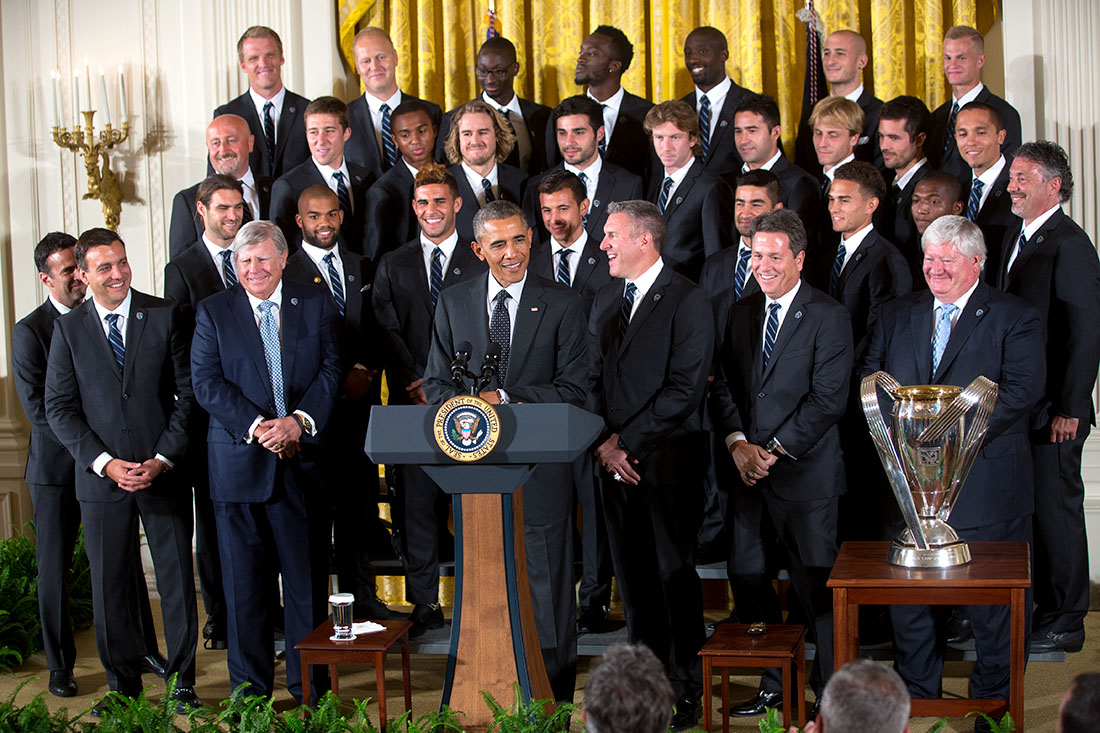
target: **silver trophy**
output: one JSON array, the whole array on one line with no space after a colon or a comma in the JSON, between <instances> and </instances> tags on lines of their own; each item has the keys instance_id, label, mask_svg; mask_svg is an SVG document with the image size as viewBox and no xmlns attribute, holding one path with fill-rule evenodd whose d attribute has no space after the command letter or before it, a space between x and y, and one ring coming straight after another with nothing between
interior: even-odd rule
<instances>
[{"instance_id":1,"label":"silver trophy","mask_svg":"<svg viewBox=\"0 0 1100 733\"><path fill-rule=\"evenodd\" d=\"M968 546L946 522L983 441L998 393L998 384L980 375L964 389L950 385L928 385L902 386L889 374L879 371L863 379L861 386L862 406L874 441L907 527L891 544L888 559L893 564L908 567L947 567L965 564L971 559ZM888 424L883 418L877 387L882 388L893 399Z\"/></svg>"}]
</instances>

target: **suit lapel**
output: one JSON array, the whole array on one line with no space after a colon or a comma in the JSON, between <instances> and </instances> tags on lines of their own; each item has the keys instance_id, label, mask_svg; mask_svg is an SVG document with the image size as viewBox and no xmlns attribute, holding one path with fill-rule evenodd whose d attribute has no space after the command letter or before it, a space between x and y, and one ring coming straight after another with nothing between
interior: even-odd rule
<instances>
[{"instance_id":1,"label":"suit lapel","mask_svg":"<svg viewBox=\"0 0 1100 733\"><path fill-rule=\"evenodd\" d=\"M546 308L546 304L543 295L544 288L536 275L531 275L525 284L517 309L516 321L513 328L510 348L508 378L520 373L511 366L524 363ZM508 379L509 383L514 384L516 379Z\"/></svg>"},{"instance_id":2,"label":"suit lapel","mask_svg":"<svg viewBox=\"0 0 1100 733\"><path fill-rule=\"evenodd\" d=\"M599 261L598 254L598 244L590 236L581 253L574 276L572 284L573 289L579 292L583 290L587 282L594 272Z\"/></svg>"},{"instance_id":3,"label":"suit lapel","mask_svg":"<svg viewBox=\"0 0 1100 733\"><path fill-rule=\"evenodd\" d=\"M288 376L293 372L294 361L297 351L296 346L301 329L302 311L300 301L290 283L284 280L281 310L281 333L280 343L282 356L284 384L289 382Z\"/></svg>"},{"instance_id":4,"label":"suit lapel","mask_svg":"<svg viewBox=\"0 0 1100 733\"><path fill-rule=\"evenodd\" d=\"M125 355L122 383L124 387L129 384L133 376L134 364L136 360L133 355L137 353L144 330L147 317L147 312L143 306L145 302L140 293L131 290L132 297L129 317L126 326Z\"/></svg>"},{"instance_id":5,"label":"suit lapel","mask_svg":"<svg viewBox=\"0 0 1100 733\"><path fill-rule=\"evenodd\" d=\"M1027 262L1033 257L1047 237L1051 234L1052 230L1057 226L1064 214L1060 207L1031 237L1024 248L1013 263L1011 270L1006 273L1005 280L1005 288L1011 283L1014 273L1022 271L1021 267L1025 267ZM1015 234L1012 246L1006 254L1010 257L1018 242L1019 236L1019 229Z\"/></svg>"},{"instance_id":6,"label":"suit lapel","mask_svg":"<svg viewBox=\"0 0 1100 733\"><path fill-rule=\"evenodd\" d=\"M978 323L988 310L988 286L980 282L975 290L951 331L950 336L940 360L937 371L933 378L933 382L938 382L950 367Z\"/></svg>"},{"instance_id":7,"label":"suit lapel","mask_svg":"<svg viewBox=\"0 0 1100 733\"><path fill-rule=\"evenodd\" d=\"M620 348L621 354L642 326L644 322L653 311L664 295L666 289L671 283L671 269L666 263L652 286L638 305L631 319Z\"/></svg>"},{"instance_id":8,"label":"suit lapel","mask_svg":"<svg viewBox=\"0 0 1100 733\"><path fill-rule=\"evenodd\" d=\"M471 287L462 303L462 309L463 327L452 329L452 335L460 333L466 335L462 340L469 340L472 350L470 357L480 359L486 353L489 341L489 320L487 306L488 298L487 294L488 276L477 279L476 287ZM508 362L511 364L511 355Z\"/></svg>"},{"instance_id":9,"label":"suit lapel","mask_svg":"<svg viewBox=\"0 0 1100 733\"><path fill-rule=\"evenodd\" d=\"M106 333L93 302L90 297L86 302L85 326L91 338L98 346L101 356L109 366L109 370L121 384L123 378L117 367L113 352L107 339Z\"/></svg>"},{"instance_id":10,"label":"suit lapel","mask_svg":"<svg viewBox=\"0 0 1100 733\"><path fill-rule=\"evenodd\" d=\"M689 196L698 176L702 170L702 165L700 161L698 165L693 163L691 167L678 187L673 191L665 208L663 215L666 221L670 220L675 213L681 203ZM660 183L658 186L658 199L660 195Z\"/></svg>"},{"instance_id":11,"label":"suit lapel","mask_svg":"<svg viewBox=\"0 0 1100 733\"><path fill-rule=\"evenodd\" d=\"M236 322L242 341L245 345L245 350L251 357L261 381L266 387L268 395L273 401L274 397L271 387L271 381L266 362L264 347L248 297L243 288L237 288L232 293L229 306Z\"/></svg>"},{"instance_id":12,"label":"suit lapel","mask_svg":"<svg viewBox=\"0 0 1100 733\"><path fill-rule=\"evenodd\" d=\"M835 291L837 293L843 292L844 287L850 278L855 277L855 274L867 257L869 249L876 243L876 236L873 229L864 239L840 274ZM837 247L841 246L839 242Z\"/></svg>"},{"instance_id":13,"label":"suit lapel","mask_svg":"<svg viewBox=\"0 0 1100 733\"><path fill-rule=\"evenodd\" d=\"M792 302L779 330L768 363L764 369L761 382L766 382L773 371L782 354L783 350L792 338L794 333L800 326L804 318L807 305L811 299L811 293L810 286L804 282L799 286L799 291ZM763 318L762 310L760 317Z\"/></svg>"},{"instance_id":14,"label":"suit lapel","mask_svg":"<svg viewBox=\"0 0 1100 733\"><path fill-rule=\"evenodd\" d=\"M721 113L712 124L716 126L712 133L708 148L712 156L718 146L720 146L726 135L732 129L734 113L742 95L739 87L731 83L729 91L723 104Z\"/></svg>"},{"instance_id":15,"label":"suit lapel","mask_svg":"<svg viewBox=\"0 0 1100 733\"><path fill-rule=\"evenodd\" d=\"M296 118L305 111L298 109L298 103L287 93L284 97L283 107L280 113L280 118L278 128L276 157L280 158L283 156L288 140L291 134L291 128ZM273 162L272 170L274 170L274 160Z\"/></svg>"},{"instance_id":16,"label":"suit lapel","mask_svg":"<svg viewBox=\"0 0 1100 733\"><path fill-rule=\"evenodd\" d=\"M923 380L927 375L928 381L932 382L931 369L932 353L931 346L933 311L933 299L930 293L926 293L919 301L917 307L913 308L910 314L910 326L913 343L912 352L915 358L915 372Z\"/></svg>"}]
</instances>

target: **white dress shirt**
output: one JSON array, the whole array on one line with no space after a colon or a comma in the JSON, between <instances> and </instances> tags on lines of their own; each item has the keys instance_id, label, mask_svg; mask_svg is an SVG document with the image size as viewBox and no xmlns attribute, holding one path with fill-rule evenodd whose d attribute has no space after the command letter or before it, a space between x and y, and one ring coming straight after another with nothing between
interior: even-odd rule
<instances>
[{"instance_id":1,"label":"white dress shirt","mask_svg":"<svg viewBox=\"0 0 1100 733\"><path fill-rule=\"evenodd\" d=\"M567 162L563 162L563 168L568 171L580 177L583 172L584 176L583 181L586 188L586 196L590 202L596 201L596 192L598 187L599 177L602 170L602 156L596 154L589 166L583 170L572 165Z\"/></svg>"},{"instance_id":2,"label":"white dress shirt","mask_svg":"<svg viewBox=\"0 0 1100 733\"><path fill-rule=\"evenodd\" d=\"M587 231L582 227L578 238L572 243L566 246L551 237L552 261L552 279L556 279L556 275L562 251L567 250L571 253L566 260L569 271L569 283L572 284L576 274L580 258L588 240Z\"/></svg>"},{"instance_id":3,"label":"white dress shirt","mask_svg":"<svg viewBox=\"0 0 1100 733\"><path fill-rule=\"evenodd\" d=\"M1023 226L1022 231L1029 244L1034 244L1033 239L1038 230L1044 225L1055 212L1061 208L1061 204L1057 203L1052 207L1031 222L1031 224ZM1019 253L1019 237L1017 234L1015 246L1012 249L1006 270L1011 270L1013 264Z\"/></svg>"},{"instance_id":4,"label":"white dress shirt","mask_svg":"<svg viewBox=\"0 0 1100 733\"><path fill-rule=\"evenodd\" d=\"M980 176L976 176L976 180L981 180L983 187L980 197L978 211L980 212L986 201L994 184L1004 168L1007 164L1006 158L1002 154L996 162Z\"/></svg>"},{"instance_id":5,"label":"white dress shirt","mask_svg":"<svg viewBox=\"0 0 1100 733\"><path fill-rule=\"evenodd\" d=\"M260 124L261 132L264 128L264 107L269 101L273 104L270 115L273 121L276 146L278 144L279 134L278 130L282 107L285 99L286 91L285 87L281 87L279 91L270 100L263 97L250 87L249 92L250 97L256 109ZM266 144L262 134L260 140L256 140L254 144ZM258 219L258 213L256 215Z\"/></svg>"},{"instance_id":6,"label":"white dress shirt","mask_svg":"<svg viewBox=\"0 0 1100 733\"><path fill-rule=\"evenodd\" d=\"M347 165L346 157L342 157L341 161L339 166L335 168L318 163L316 159L310 158L317 169L322 176L326 184L332 191L338 195L338 188L335 178L333 174L337 172L341 173L343 177L343 182L347 189L352 212L354 214L354 197L352 193L352 183Z\"/></svg>"},{"instance_id":7,"label":"white dress shirt","mask_svg":"<svg viewBox=\"0 0 1100 733\"><path fill-rule=\"evenodd\" d=\"M912 179L920 168L927 163L927 158L922 158L911 167L901 178L895 177L894 185L897 185L899 189L904 189Z\"/></svg>"},{"instance_id":8,"label":"white dress shirt","mask_svg":"<svg viewBox=\"0 0 1100 733\"><path fill-rule=\"evenodd\" d=\"M384 158L384 150L382 140L382 116L381 105L388 104L392 122L392 113L401 102L403 97L399 88L389 99L381 99L373 95L369 92L364 92L363 96L367 104L369 113L370 113L376 141L381 156Z\"/></svg>"},{"instance_id":9,"label":"white dress shirt","mask_svg":"<svg viewBox=\"0 0 1100 733\"><path fill-rule=\"evenodd\" d=\"M232 242L228 247L224 248L211 241L204 232L201 239L209 254L220 279L224 286L228 287L225 277L224 270L224 261L222 255L223 250L233 252L233 247ZM235 267L231 257L231 267Z\"/></svg>"},{"instance_id":10,"label":"white dress shirt","mask_svg":"<svg viewBox=\"0 0 1100 733\"><path fill-rule=\"evenodd\" d=\"M723 80L709 91L704 93L698 86L695 87L696 101L696 112L698 112L702 97L707 97L710 103L711 113L711 119L708 140L708 144L713 137L718 125L718 120L728 93L732 86L732 82L727 75Z\"/></svg>"},{"instance_id":11,"label":"white dress shirt","mask_svg":"<svg viewBox=\"0 0 1100 733\"><path fill-rule=\"evenodd\" d=\"M830 168L823 168L823 172L831 184L834 179L834 176L837 169L847 163L855 160L854 152Z\"/></svg>"},{"instance_id":12,"label":"white dress shirt","mask_svg":"<svg viewBox=\"0 0 1100 733\"><path fill-rule=\"evenodd\" d=\"M622 102L625 95L625 89L620 86L619 90L606 100L602 101L595 98L590 91L586 92L588 96L602 106L604 120L605 136L605 146L609 146L617 120Z\"/></svg>"},{"instance_id":13,"label":"white dress shirt","mask_svg":"<svg viewBox=\"0 0 1100 733\"><path fill-rule=\"evenodd\" d=\"M637 289L632 305L631 314L631 320L637 311L640 305L660 274L664 267L663 260L659 257L649 268L633 281L628 280L624 282L624 296L626 284L632 282Z\"/></svg>"},{"instance_id":14,"label":"white dress shirt","mask_svg":"<svg viewBox=\"0 0 1100 733\"><path fill-rule=\"evenodd\" d=\"M767 161L758 169L770 171L782 156L782 152L777 149L773 156ZM746 173L751 170L747 163L743 163L741 171L742 173Z\"/></svg>"},{"instance_id":15,"label":"white dress shirt","mask_svg":"<svg viewBox=\"0 0 1100 733\"><path fill-rule=\"evenodd\" d=\"M685 165L673 173L669 173L665 168L663 177L672 179L673 183L668 195L668 200L671 204L676 191L686 176L689 171L696 161L696 157L692 156ZM664 178L662 178L661 187L664 183ZM657 192L660 196L660 187Z\"/></svg>"},{"instance_id":16,"label":"white dress shirt","mask_svg":"<svg viewBox=\"0 0 1100 733\"><path fill-rule=\"evenodd\" d=\"M261 213L260 202L255 179L250 167L238 181L242 184L243 192L243 197L245 202L251 210L252 219L261 219Z\"/></svg>"},{"instance_id":17,"label":"white dress shirt","mask_svg":"<svg viewBox=\"0 0 1100 733\"><path fill-rule=\"evenodd\" d=\"M333 256L333 262L342 286L346 279L344 266L338 248L335 244L331 249L327 250L303 241L302 248L309 258L314 262L330 292L332 292L332 283L329 274L328 263L323 260L330 252Z\"/></svg>"},{"instance_id":18,"label":"white dress shirt","mask_svg":"<svg viewBox=\"0 0 1100 733\"><path fill-rule=\"evenodd\" d=\"M461 167L466 176L468 182L478 201L479 207L483 207L486 205L485 194L482 184L483 179L489 180L494 197L497 201L500 199L498 178L499 166L495 163L487 175L483 176L479 174L470 167L463 160Z\"/></svg>"},{"instance_id":19,"label":"white dress shirt","mask_svg":"<svg viewBox=\"0 0 1100 733\"><path fill-rule=\"evenodd\" d=\"M845 249L844 260L841 269L841 273L863 242L873 229L873 224L870 223L862 229L852 234L846 238L842 237L839 245Z\"/></svg>"},{"instance_id":20,"label":"white dress shirt","mask_svg":"<svg viewBox=\"0 0 1100 733\"><path fill-rule=\"evenodd\" d=\"M442 270L445 276L458 243L458 234L455 230L447 239L437 245L436 243L432 242L421 233L419 239L423 257L427 284L430 292L431 284L431 262L434 249L438 246L443 254Z\"/></svg>"}]
</instances>

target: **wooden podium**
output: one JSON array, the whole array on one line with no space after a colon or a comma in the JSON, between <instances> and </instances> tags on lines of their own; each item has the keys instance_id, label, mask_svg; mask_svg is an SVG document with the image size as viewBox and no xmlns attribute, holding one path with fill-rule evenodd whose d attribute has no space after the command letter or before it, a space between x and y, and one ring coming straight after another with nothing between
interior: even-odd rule
<instances>
[{"instance_id":1,"label":"wooden podium","mask_svg":"<svg viewBox=\"0 0 1100 733\"><path fill-rule=\"evenodd\" d=\"M494 451L477 463L460 463L445 455L436 445L432 428L437 406L373 406L364 450L375 463L420 465L442 489L453 496L456 538L455 597L450 646L441 703L465 714L464 725L470 731L485 731L493 719L479 692L486 691L504 705L511 704L517 683L526 699L554 699L541 656L527 577L521 488L538 463L570 463L592 444L604 427L602 418L568 404L496 405L501 427L500 441Z\"/></svg>"}]
</instances>

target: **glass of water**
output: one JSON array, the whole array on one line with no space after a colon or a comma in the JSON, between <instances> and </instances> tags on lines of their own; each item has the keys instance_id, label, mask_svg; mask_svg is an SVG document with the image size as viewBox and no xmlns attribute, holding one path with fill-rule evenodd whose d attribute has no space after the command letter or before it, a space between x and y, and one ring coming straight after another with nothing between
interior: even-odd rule
<instances>
[{"instance_id":1,"label":"glass of water","mask_svg":"<svg viewBox=\"0 0 1100 733\"><path fill-rule=\"evenodd\" d=\"M329 602L332 608L332 613L334 634L330 636L330 640L337 641L345 641L354 640L357 636L352 631L354 595L350 593L336 593L329 596Z\"/></svg>"}]
</instances>

